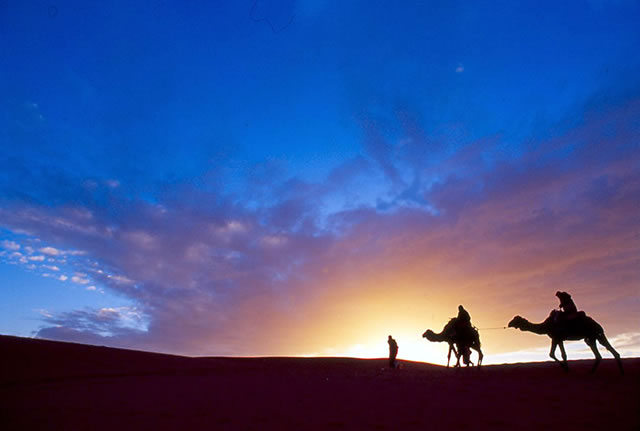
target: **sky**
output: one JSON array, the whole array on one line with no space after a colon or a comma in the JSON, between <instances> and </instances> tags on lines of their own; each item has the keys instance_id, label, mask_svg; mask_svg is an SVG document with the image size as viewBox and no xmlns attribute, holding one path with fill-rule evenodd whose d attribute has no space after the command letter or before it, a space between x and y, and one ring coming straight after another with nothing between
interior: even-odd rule
<instances>
[{"instance_id":1,"label":"sky","mask_svg":"<svg viewBox=\"0 0 640 431\"><path fill-rule=\"evenodd\" d=\"M640 26L640 2L631 0L568 2L410 2L297 0L105 2L0 0L0 333L187 355L272 355L385 357L389 333L399 342L399 358L446 364L446 346L420 337L427 328L439 331L462 303L479 329L487 364L548 359L549 339L503 327L517 314L539 323L557 306L556 290L570 291L577 305L604 326L609 339L623 356L640 356ZM567 343L570 358L593 357L585 343Z\"/></svg>"}]
</instances>

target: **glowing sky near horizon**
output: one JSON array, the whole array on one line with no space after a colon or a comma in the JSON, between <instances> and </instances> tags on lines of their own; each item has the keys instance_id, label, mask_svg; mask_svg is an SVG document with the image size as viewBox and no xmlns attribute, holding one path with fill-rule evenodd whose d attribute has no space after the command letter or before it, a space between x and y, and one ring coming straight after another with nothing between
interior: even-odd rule
<instances>
[{"instance_id":1,"label":"glowing sky near horizon","mask_svg":"<svg viewBox=\"0 0 640 431\"><path fill-rule=\"evenodd\" d=\"M541 322L556 305L555 290L569 290L578 306L603 325L611 342L625 356L640 356L640 27L639 1L499 2L481 8L474 2L417 2L400 6L368 1L331 2L322 0L185 2L52 2L0 0L0 333L191 355L318 355L385 357L389 333L399 341L399 358L446 363L446 346L420 338L427 328L439 331L463 303L480 329L487 363L546 359L548 338L501 328L516 314ZM584 343L568 344L570 358L593 357Z\"/></svg>"}]
</instances>

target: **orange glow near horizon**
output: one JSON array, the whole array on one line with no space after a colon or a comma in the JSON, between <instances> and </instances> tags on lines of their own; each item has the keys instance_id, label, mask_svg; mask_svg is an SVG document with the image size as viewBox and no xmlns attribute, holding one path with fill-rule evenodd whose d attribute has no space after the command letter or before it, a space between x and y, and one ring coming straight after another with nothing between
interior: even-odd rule
<instances>
[{"instance_id":1,"label":"orange glow near horizon","mask_svg":"<svg viewBox=\"0 0 640 431\"><path fill-rule=\"evenodd\" d=\"M16 22L1 34L11 47L13 68L0 67L0 82L11 83L0 103L0 217L0 333L53 340L191 356L317 356L388 357L387 335L397 339L400 359L446 364L449 344L421 338L426 329L439 333L462 304L479 330L485 364L549 359L550 338L503 327L516 315L538 324L560 305L555 291L569 291L577 307L602 325L609 340L622 356L640 355L640 89L637 80L640 2L620 1L591 8L561 8L544 21L545 34L565 36L564 16L577 9L576 36L548 39L528 30L533 14L516 8L504 8L504 17L487 8L464 8L465 31L459 31L459 7L425 7L417 18L414 8L338 7L336 2L301 0L272 8L266 0L254 17L243 2L197 2L197 8L154 7L153 19L139 19L139 7L90 10L87 23L101 31L69 24L77 13L49 20L41 7L2 7L0 17ZM286 11L296 22L281 33L265 18ZM567 342L568 358L594 357L583 341ZM139 28L125 47L120 35L134 23ZM101 47L98 59L86 55L93 46ZM124 19L102 21L113 12ZM520 46L532 49L523 57Z\"/></svg>"},{"instance_id":2,"label":"orange glow near horizon","mask_svg":"<svg viewBox=\"0 0 640 431\"><path fill-rule=\"evenodd\" d=\"M495 297L476 294L482 281L470 282L463 284L470 294L464 295L463 289L442 283L432 290L428 284L414 281L421 278L430 279L422 274L406 270L401 281L392 281L393 275L363 277L363 282L333 280L332 286L341 285L315 301L307 308L304 321L290 329L292 337L285 351L294 356L323 357L384 358L388 356L387 336L392 335L399 344L398 359L447 365L448 344L444 342L430 342L421 336L428 328L439 333L449 319L457 314L457 304L463 304L471 314L473 324L479 328L485 365L507 363L550 360L549 353L550 341L548 337L505 328L509 320L516 314L526 315L534 322L542 321L556 304L551 287L543 293L548 297L543 301L529 301L528 306L520 313L498 303ZM593 354L583 342L567 342L566 346L570 359L593 358ZM472 362L478 363L478 353L472 350ZM450 365L454 365L457 361L452 353ZM604 358L608 357L609 353L601 349Z\"/></svg>"}]
</instances>

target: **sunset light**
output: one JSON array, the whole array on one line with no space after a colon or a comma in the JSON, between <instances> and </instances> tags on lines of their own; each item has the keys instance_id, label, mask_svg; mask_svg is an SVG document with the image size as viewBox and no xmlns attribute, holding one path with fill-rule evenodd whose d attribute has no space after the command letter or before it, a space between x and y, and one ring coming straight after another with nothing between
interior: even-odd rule
<instances>
[{"instance_id":1,"label":"sunset light","mask_svg":"<svg viewBox=\"0 0 640 431\"><path fill-rule=\"evenodd\" d=\"M640 430L640 0L513 1L433 0L384 1L372 0L0 0L0 430L185 431L387 431L535 431Z\"/></svg>"},{"instance_id":2,"label":"sunset light","mask_svg":"<svg viewBox=\"0 0 640 431\"><path fill-rule=\"evenodd\" d=\"M0 2L0 137L0 334L191 356L335 356L387 358L389 334L399 343L398 359L446 365L448 344L421 337L428 328L439 334L451 318L461 316L453 336L475 341L474 325L487 364L550 360L551 337L532 326L549 320L554 329L576 318L596 322L621 357L640 356L640 126L639 4L632 2L585 2L580 7L563 2L545 7L508 2L500 6L474 7L473 2L414 2L411 7L382 2L289 1L159 2L144 6L135 2ZM566 341L570 359L595 357L583 341ZM569 292L573 306L561 303L557 291ZM518 315L527 326L505 328ZM599 340L603 358L615 357Z\"/></svg>"}]
</instances>

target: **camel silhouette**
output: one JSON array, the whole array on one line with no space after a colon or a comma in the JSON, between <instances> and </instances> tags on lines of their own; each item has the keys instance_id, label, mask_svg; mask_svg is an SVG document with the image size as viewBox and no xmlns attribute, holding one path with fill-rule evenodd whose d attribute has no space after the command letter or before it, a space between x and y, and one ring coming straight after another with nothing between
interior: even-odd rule
<instances>
[{"instance_id":1,"label":"camel silhouette","mask_svg":"<svg viewBox=\"0 0 640 431\"><path fill-rule=\"evenodd\" d=\"M541 335L548 335L552 340L550 356L554 361L559 362L564 370L568 372L568 366L567 357L563 342L566 340L579 340L584 339L585 343L590 347L594 354L596 359L591 371L594 373L602 358L597 348L596 341L603 345L615 357L621 374L624 373L620 356L616 350L611 346L604 333L603 327L593 319L582 312L572 319L564 319L559 310L552 310L546 320L541 323L532 323L520 316L516 316L508 323L508 327L516 328L521 330L535 333ZM558 360L555 355L556 346L559 347L562 355L562 361Z\"/></svg>"},{"instance_id":2,"label":"camel silhouette","mask_svg":"<svg viewBox=\"0 0 640 431\"><path fill-rule=\"evenodd\" d=\"M457 318L451 318L440 333L436 333L429 329L424 332L422 337L433 342L447 342L449 346L447 358L447 367L449 367L451 354L453 351L457 360L455 367L460 367L460 357L462 356L464 363L468 366L473 364L470 359L471 349L475 350L479 353L478 366L482 364L483 355L478 331L474 328L469 328L465 331L456 330Z\"/></svg>"}]
</instances>

